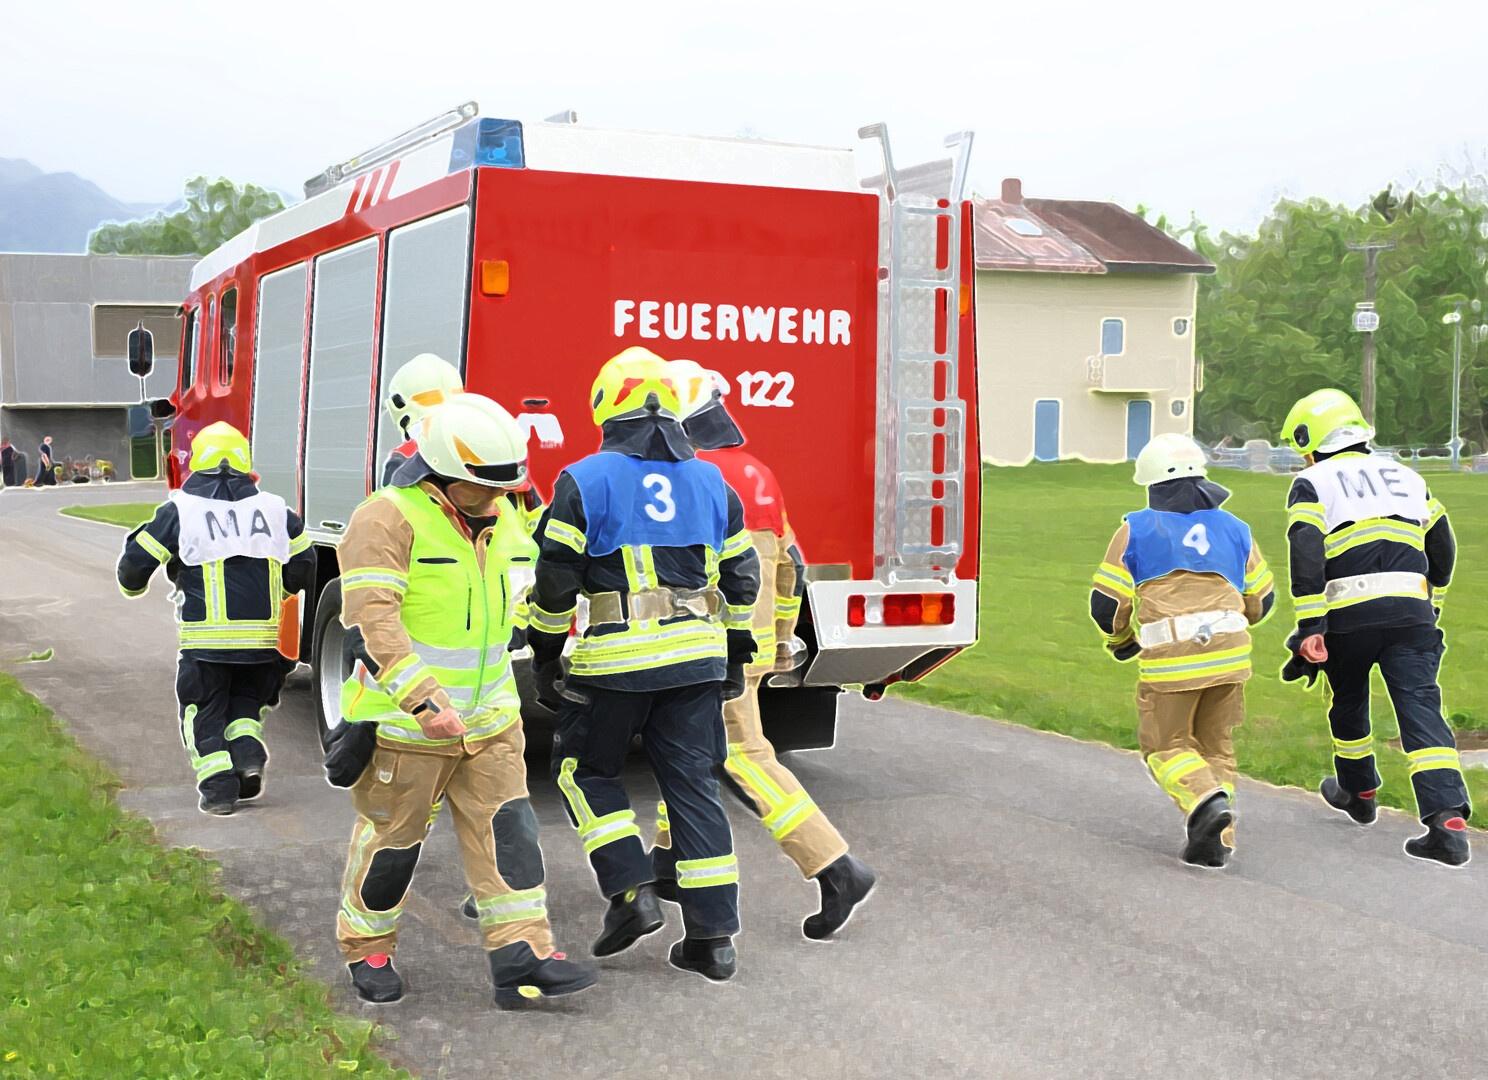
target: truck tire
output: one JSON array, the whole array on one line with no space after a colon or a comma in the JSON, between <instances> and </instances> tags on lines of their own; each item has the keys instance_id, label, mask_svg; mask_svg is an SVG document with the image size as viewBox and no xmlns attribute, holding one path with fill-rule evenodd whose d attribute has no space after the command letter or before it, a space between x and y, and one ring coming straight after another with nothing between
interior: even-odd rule
<instances>
[{"instance_id":1,"label":"truck tire","mask_svg":"<svg viewBox=\"0 0 1488 1080\"><path fill-rule=\"evenodd\" d=\"M342 599L340 580L336 577L323 588L316 603L312 639L312 668L316 719L319 738L323 749L328 747L329 734L340 721L340 693L342 684L349 675L345 648L346 632L341 623Z\"/></svg>"}]
</instances>

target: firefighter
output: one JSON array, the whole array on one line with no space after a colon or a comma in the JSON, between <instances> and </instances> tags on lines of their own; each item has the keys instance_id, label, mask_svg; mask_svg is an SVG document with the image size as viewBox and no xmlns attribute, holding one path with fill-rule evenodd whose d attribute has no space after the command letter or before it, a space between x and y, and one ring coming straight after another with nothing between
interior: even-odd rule
<instances>
[{"instance_id":1,"label":"firefighter","mask_svg":"<svg viewBox=\"0 0 1488 1080\"><path fill-rule=\"evenodd\" d=\"M523 433L500 406L477 395L461 395L428 412L412 429L418 451L354 513L339 550L345 626L357 632L357 662L342 691L342 714L349 723L376 723L376 750L351 791L357 813L336 931L355 989L368 1002L389 1002L402 997L403 983L393 964L397 923L437 802L448 801L469 887L474 895L498 1005L509 1007L531 998L573 993L594 984L594 972L555 953L546 907L543 862L526 785L520 703L510 661L512 567L533 561L537 550L519 514L508 513L504 492L526 476Z\"/></svg>"},{"instance_id":2,"label":"firefighter","mask_svg":"<svg viewBox=\"0 0 1488 1080\"><path fill-rule=\"evenodd\" d=\"M1287 643L1293 654L1282 674L1286 680L1313 680L1321 668L1331 694L1328 714L1333 742L1333 776L1322 781L1321 795L1328 804L1364 826L1374 823L1380 777L1375 764L1369 700L1370 671L1378 666L1395 709L1419 814L1428 832L1405 841L1406 854L1456 867L1471 858L1466 826L1471 807L1451 730L1444 719L1438 675L1445 645L1437 618L1454 570L1456 544L1446 512L1416 472L1386 456L1371 453L1368 443L1375 434L1354 401L1340 390L1323 389L1298 401L1286 418L1281 439L1305 456L1308 466L1295 479L1287 497L1292 596L1298 623Z\"/></svg>"},{"instance_id":3,"label":"firefighter","mask_svg":"<svg viewBox=\"0 0 1488 1080\"><path fill-rule=\"evenodd\" d=\"M115 573L125 596L143 596L155 570L162 565L177 594L180 651L176 684L181 734L196 774L200 810L215 815L232 815L238 803L261 796L268 757L263 734L264 715L276 704L290 664L277 650L282 601L312 585L316 562L301 520L278 496L257 490L247 438L230 425L219 421L202 428L191 442L190 477L145 523L127 536Z\"/></svg>"},{"instance_id":4,"label":"firefighter","mask_svg":"<svg viewBox=\"0 0 1488 1080\"><path fill-rule=\"evenodd\" d=\"M410 429L429 409L464 391L463 380L455 367L433 353L420 353L405 363L394 373L388 384L389 395L386 404L389 414L405 441L391 451L383 467L382 485L390 484L399 466L418 452Z\"/></svg>"},{"instance_id":5,"label":"firefighter","mask_svg":"<svg viewBox=\"0 0 1488 1080\"><path fill-rule=\"evenodd\" d=\"M670 964L720 982L732 976L738 966L732 938L738 931L738 868L715 772L727 755L722 709L724 698L744 692L743 666L755 655L750 626L760 575L740 502L715 467L697 459L679 420L680 404L666 361L638 346L611 358L601 370L590 393L594 419L602 433L601 449L561 472L539 531L541 549L531 601L529 643L533 650L539 700L558 711L553 769L608 907L594 955L617 954L664 926L653 869L620 776L631 737L639 732L669 812L685 935L669 951ZM577 641L565 679L562 654L580 595L587 598L587 628Z\"/></svg>"},{"instance_id":6,"label":"firefighter","mask_svg":"<svg viewBox=\"0 0 1488 1080\"><path fill-rule=\"evenodd\" d=\"M1274 600L1273 576L1246 523L1221 507L1231 493L1208 478L1203 450L1189 437L1170 432L1154 437L1137 456L1134 480L1147 490L1147 508L1126 515L1095 574L1089 611L1117 661L1138 661L1138 743L1152 777L1185 816L1186 841L1181 857L1188 865L1222 868L1234 850L1234 729L1244 720L1244 684L1251 674L1249 628L1268 617Z\"/></svg>"},{"instance_id":7,"label":"firefighter","mask_svg":"<svg viewBox=\"0 0 1488 1080\"><path fill-rule=\"evenodd\" d=\"M761 565L761 584L752 619L757 659L747 667L744 695L726 702L723 711L728 742L727 775L804 878L817 881L821 895L820 910L806 919L801 930L808 939L823 940L841 928L876 885L873 870L849 853L847 843L796 778L778 759L762 728L759 699L760 683L773 672L788 678L805 659L805 644L794 634L805 586L803 561L785 514L783 495L772 471L742 447L746 440L728 412L712 376L694 361L673 361L674 382L680 393L684 430L702 459L717 465L743 505L745 522ZM659 826L652 852L661 898L676 901L675 860L667 828Z\"/></svg>"}]
</instances>

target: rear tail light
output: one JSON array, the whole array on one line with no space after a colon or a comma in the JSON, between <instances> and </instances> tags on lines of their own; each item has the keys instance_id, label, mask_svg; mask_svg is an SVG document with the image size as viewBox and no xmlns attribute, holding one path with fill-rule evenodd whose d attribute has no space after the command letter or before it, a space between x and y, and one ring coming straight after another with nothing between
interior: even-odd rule
<instances>
[{"instance_id":1,"label":"rear tail light","mask_svg":"<svg viewBox=\"0 0 1488 1080\"><path fill-rule=\"evenodd\" d=\"M885 595L849 595L847 603L847 622L850 627L877 626L928 626L953 624L955 617L955 598L953 593L897 593Z\"/></svg>"}]
</instances>

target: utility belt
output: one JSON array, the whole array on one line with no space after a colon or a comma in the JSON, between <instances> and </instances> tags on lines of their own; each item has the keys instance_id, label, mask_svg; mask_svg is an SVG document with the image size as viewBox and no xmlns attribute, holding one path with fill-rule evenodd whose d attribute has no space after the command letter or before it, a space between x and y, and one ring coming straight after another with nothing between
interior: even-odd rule
<instances>
[{"instance_id":1,"label":"utility belt","mask_svg":"<svg viewBox=\"0 0 1488 1080\"><path fill-rule=\"evenodd\" d=\"M1249 623L1244 614L1233 610L1213 610L1181 615L1140 625L1137 639L1143 650L1167 645L1194 642L1201 646L1207 645L1217 634L1239 632L1248 629Z\"/></svg>"},{"instance_id":2,"label":"utility belt","mask_svg":"<svg viewBox=\"0 0 1488 1080\"><path fill-rule=\"evenodd\" d=\"M624 593L613 591L588 595L588 626L593 627L628 625L634 621L650 621L692 616L708 622L716 622L724 609L724 598L717 588L710 586L699 589L675 589L663 586Z\"/></svg>"},{"instance_id":3,"label":"utility belt","mask_svg":"<svg viewBox=\"0 0 1488 1080\"><path fill-rule=\"evenodd\" d=\"M1388 597L1417 598L1427 601L1430 597L1430 587L1425 575L1413 572L1383 572L1350 576L1328 581L1323 589L1328 609L1342 608L1373 599Z\"/></svg>"}]
</instances>

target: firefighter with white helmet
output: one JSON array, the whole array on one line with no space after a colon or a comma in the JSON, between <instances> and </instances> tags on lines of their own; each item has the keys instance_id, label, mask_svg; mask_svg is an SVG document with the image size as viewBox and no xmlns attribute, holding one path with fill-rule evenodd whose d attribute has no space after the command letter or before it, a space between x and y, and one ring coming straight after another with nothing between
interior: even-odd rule
<instances>
[{"instance_id":1,"label":"firefighter with white helmet","mask_svg":"<svg viewBox=\"0 0 1488 1080\"><path fill-rule=\"evenodd\" d=\"M1230 492L1208 478L1204 452L1189 436L1170 432L1154 437L1136 458L1134 481L1147 490L1147 508L1126 515L1094 576L1089 611L1117 661L1138 660L1138 743L1154 780L1186 816L1186 841L1181 858L1192 866L1224 867L1234 847L1234 730L1244 719L1244 684L1251 674L1249 628L1268 616L1274 599L1273 577L1246 523L1222 508Z\"/></svg>"},{"instance_id":2,"label":"firefighter with white helmet","mask_svg":"<svg viewBox=\"0 0 1488 1080\"><path fill-rule=\"evenodd\" d=\"M390 484L398 466L418 452L411 428L428 410L464 391L463 382L458 369L434 353L420 353L402 365L389 380L386 406L390 417L406 441L391 451L383 469L382 484Z\"/></svg>"},{"instance_id":3,"label":"firefighter with white helmet","mask_svg":"<svg viewBox=\"0 0 1488 1080\"><path fill-rule=\"evenodd\" d=\"M737 963L732 939L739 929L737 861L715 771L728 756L722 713L724 697L744 692L744 666L756 652L750 628L759 582L758 564L739 500L715 466L698 460L680 422L678 393L666 360L635 346L606 362L594 383L589 401L603 437L600 450L563 470L539 530L541 549L532 596L529 634L541 700L558 711L553 768L603 895L611 901L593 954L614 955L664 926L652 865L620 776L632 737L639 734L669 811L685 937L668 954L672 965L719 981L733 976ZM575 643L567 675L561 660L580 596L587 598L588 627Z\"/></svg>"},{"instance_id":4,"label":"firefighter with white helmet","mask_svg":"<svg viewBox=\"0 0 1488 1080\"><path fill-rule=\"evenodd\" d=\"M350 725L375 724L377 747L351 789L357 815L337 927L340 946L359 995L379 1003L402 997L402 980L392 965L397 923L437 801L447 800L480 923L498 1005L575 992L593 984L594 972L555 953L548 917L536 818L528 800L519 699L508 649L512 637L511 570L536 558L537 548L505 493L526 479L525 435L504 408L478 395L462 394L432 408L410 426L418 451L398 469L394 482L367 498L352 516L339 550L344 625L355 632L355 670L342 689L342 715Z\"/></svg>"},{"instance_id":5,"label":"firefighter with white helmet","mask_svg":"<svg viewBox=\"0 0 1488 1080\"><path fill-rule=\"evenodd\" d=\"M291 662L278 653L279 623L284 597L299 593L314 581L315 557L300 519L279 496L257 489L248 439L229 423L217 422L200 429L191 440L190 478L156 510L151 520L128 534L117 567L118 584L127 597L143 595L155 570L161 567L179 595L180 651L176 684L182 735L197 776L200 810L219 815L233 814L239 802L262 794L267 759L262 720L277 700Z\"/></svg>"},{"instance_id":6,"label":"firefighter with white helmet","mask_svg":"<svg viewBox=\"0 0 1488 1080\"><path fill-rule=\"evenodd\" d=\"M1417 473L1392 458L1369 451L1374 431L1352 398L1338 389L1322 389L1296 402L1283 424L1282 440L1305 456L1308 465L1294 480L1287 498L1291 588L1298 626L1287 642L1293 653L1282 678L1312 682L1319 669L1325 673L1331 693L1328 715L1332 734L1334 775L1323 780L1320 793L1328 804L1364 826L1374 822L1380 777L1375 765L1368 689L1373 668L1378 667L1394 704L1420 818L1429 831L1406 841L1406 854L1452 866L1464 865L1471 857L1465 824L1471 807L1451 729L1443 718L1439 672L1445 644L1437 619L1455 566L1456 545L1446 511Z\"/></svg>"},{"instance_id":7,"label":"firefighter with white helmet","mask_svg":"<svg viewBox=\"0 0 1488 1080\"><path fill-rule=\"evenodd\" d=\"M701 459L716 464L743 504L744 520L761 563L761 587L754 607L753 632L758 651L747 669L744 694L723 704L728 744L726 774L804 877L817 882L821 895L820 910L803 921L803 932L810 940L826 939L842 927L875 886L873 870L849 852L847 843L790 770L781 764L763 730L759 702L760 685L773 672L789 677L804 659L805 644L794 635L805 585L803 561L785 513L784 496L772 470L743 448L746 439L727 410L713 375L693 360L676 360L670 365L680 398L683 427ZM664 814L652 850L660 894L667 899L676 899L675 854Z\"/></svg>"}]
</instances>

